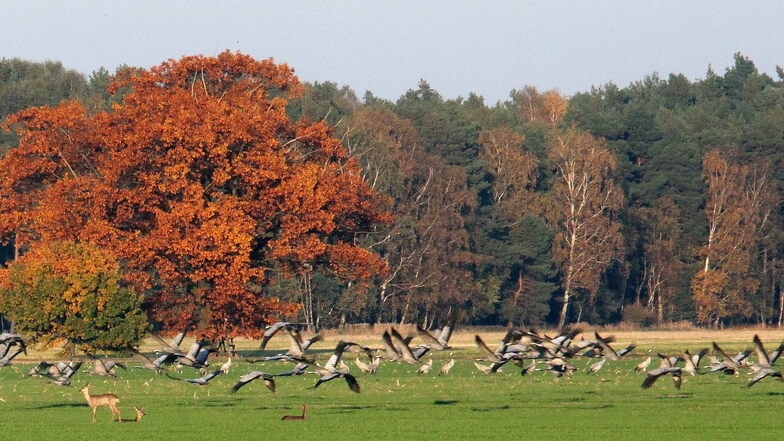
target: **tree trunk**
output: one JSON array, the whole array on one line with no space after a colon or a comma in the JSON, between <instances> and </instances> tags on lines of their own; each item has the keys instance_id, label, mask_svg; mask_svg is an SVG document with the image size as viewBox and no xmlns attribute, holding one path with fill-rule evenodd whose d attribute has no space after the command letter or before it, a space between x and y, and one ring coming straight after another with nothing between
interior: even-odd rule
<instances>
[{"instance_id":1,"label":"tree trunk","mask_svg":"<svg viewBox=\"0 0 784 441\"><path fill-rule=\"evenodd\" d=\"M303 290L303 313L305 317L305 322L310 332L314 332L317 328L317 324L315 323L314 302L311 281L310 271L308 270L302 274Z\"/></svg>"},{"instance_id":2,"label":"tree trunk","mask_svg":"<svg viewBox=\"0 0 784 441\"><path fill-rule=\"evenodd\" d=\"M782 320L784 319L784 290L780 290L779 295L779 312L778 316L777 327L781 328L782 324Z\"/></svg>"},{"instance_id":3,"label":"tree trunk","mask_svg":"<svg viewBox=\"0 0 784 441\"><path fill-rule=\"evenodd\" d=\"M562 308L559 316L558 329L562 329L565 325L568 310L568 306L570 298L570 292L568 289L564 291Z\"/></svg>"}]
</instances>

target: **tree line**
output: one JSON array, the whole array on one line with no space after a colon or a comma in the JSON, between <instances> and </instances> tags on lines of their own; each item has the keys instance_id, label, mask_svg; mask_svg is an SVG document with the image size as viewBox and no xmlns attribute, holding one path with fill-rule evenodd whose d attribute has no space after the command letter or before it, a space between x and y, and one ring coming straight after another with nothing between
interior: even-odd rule
<instances>
[{"instance_id":1,"label":"tree line","mask_svg":"<svg viewBox=\"0 0 784 441\"><path fill-rule=\"evenodd\" d=\"M30 227L31 244L45 237L96 242L106 248L121 231L129 236L156 232L157 247L112 250L128 275L135 269L146 310L154 322L167 322L162 310L203 311L222 332L237 333L255 318L286 314L316 326L399 321L435 325L455 313L471 324L558 325L579 321L601 324L625 321L642 325L685 320L709 326L749 323L781 324L784 305L781 287L781 148L784 144L784 72L778 68L776 79L758 71L751 60L737 53L733 65L720 75L709 68L704 79L693 81L674 73L664 79L655 74L622 88L610 83L570 97L528 86L510 92L509 100L489 105L478 95L445 100L424 81L393 102L367 93L360 99L350 87L328 82L302 84L266 65L255 74L265 80L249 86L241 74L227 79L180 60L148 71L124 66L112 74L102 69L86 77L52 62L40 64L14 59L0 62L0 101L7 130L2 135L4 169L9 171L9 157L30 168L27 176L4 177L3 189L29 189L15 202L2 194L5 241L21 250L19 203L40 208L40 188L69 177L117 175L110 191L115 212L128 211L121 226L119 213L83 210L77 222L72 209L94 199L65 185L47 198L67 204L56 217L59 228ZM30 151L14 156L21 147L74 145L74 134L83 134L72 160L34 169ZM250 144L262 149L248 170L245 151ZM68 152L37 152L37 158L68 158ZM246 100L255 87L265 91L264 102ZM106 171L84 157L116 152L100 160ZM215 251L225 240L234 240L235 249ZM235 267L246 268L244 278L228 276ZM131 209L152 202L157 212ZM275 139L280 157L265 150ZM231 323L239 307L246 321ZM239 72L251 62L246 60L231 68ZM285 163L289 184L278 174ZM48 105L49 115L30 107ZM334 181L321 181L330 168ZM219 261L223 270L206 270ZM155 185L155 195L140 190ZM95 226L98 212L105 229Z\"/></svg>"}]
</instances>

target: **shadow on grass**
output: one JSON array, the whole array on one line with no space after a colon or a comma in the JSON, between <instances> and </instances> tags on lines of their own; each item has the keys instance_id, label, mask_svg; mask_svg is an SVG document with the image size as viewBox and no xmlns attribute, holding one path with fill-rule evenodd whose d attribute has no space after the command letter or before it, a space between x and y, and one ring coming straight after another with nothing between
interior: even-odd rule
<instances>
[{"instance_id":1,"label":"shadow on grass","mask_svg":"<svg viewBox=\"0 0 784 441\"><path fill-rule=\"evenodd\" d=\"M234 402L225 402L209 401L205 401L203 404L204 407L222 408L227 407L234 407L236 406Z\"/></svg>"},{"instance_id":2,"label":"shadow on grass","mask_svg":"<svg viewBox=\"0 0 784 441\"><path fill-rule=\"evenodd\" d=\"M358 410L373 409L377 408L377 406L363 405L345 405L343 406L332 406L319 410L318 413L325 414L337 414L348 413L353 412Z\"/></svg>"},{"instance_id":3,"label":"shadow on grass","mask_svg":"<svg viewBox=\"0 0 784 441\"><path fill-rule=\"evenodd\" d=\"M487 412L501 410L506 410L511 408L511 406L507 405L502 405L504 406L486 407L471 407L470 410L476 412Z\"/></svg>"},{"instance_id":4,"label":"shadow on grass","mask_svg":"<svg viewBox=\"0 0 784 441\"><path fill-rule=\"evenodd\" d=\"M459 402L458 400L435 400L434 403L436 405L450 405L455 404Z\"/></svg>"},{"instance_id":5,"label":"shadow on grass","mask_svg":"<svg viewBox=\"0 0 784 441\"><path fill-rule=\"evenodd\" d=\"M615 407L614 405L610 404L603 404L591 405L585 404L581 404L579 405L575 405L565 406L565 408L567 407L570 409L597 410L600 409L606 409Z\"/></svg>"},{"instance_id":6,"label":"shadow on grass","mask_svg":"<svg viewBox=\"0 0 784 441\"><path fill-rule=\"evenodd\" d=\"M680 393L678 394L672 394L662 395L656 396L656 399L680 399L691 398L693 395L693 393Z\"/></svg>"},{"instance_id":7,"label":"shadow on grass","mask_svg":"<svg viewBox=\"0 0 784 441\"><path fill-rule=\"evenodd\" d=\"M40 405L41 406L29 407L32 409L46 409L69 408L80 408L82 407L90 409L88 405L85 401L85 403L55 403Z\"/></svg>"}]
</instances>

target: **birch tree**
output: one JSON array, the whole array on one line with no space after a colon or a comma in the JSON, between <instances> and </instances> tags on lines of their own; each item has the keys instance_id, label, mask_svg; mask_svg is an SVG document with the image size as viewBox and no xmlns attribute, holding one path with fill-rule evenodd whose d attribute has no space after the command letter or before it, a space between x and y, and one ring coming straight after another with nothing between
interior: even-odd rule
<instances>
[{"instance_id":1,"label":"birch tree","mask_svg":"<svg viewBox=\"0 0 784 441\"><path fill-rule=\"evenodd\" d=\"M622 206L623 198L620 187L613 182L612 174L616 167L616 159L602 140L594 138L588 133L572 128L551 138L548 155L554 171L549 196L548 216L555 233L553 244L553 257L560 268L563 294L558 326L563 327L567 319L570 300L582 290L588 293L587 304L592 301L598 288L601 274L613 260L619 258L622 253L621 224L615 219Z\"/></svg>"}]
</instances>

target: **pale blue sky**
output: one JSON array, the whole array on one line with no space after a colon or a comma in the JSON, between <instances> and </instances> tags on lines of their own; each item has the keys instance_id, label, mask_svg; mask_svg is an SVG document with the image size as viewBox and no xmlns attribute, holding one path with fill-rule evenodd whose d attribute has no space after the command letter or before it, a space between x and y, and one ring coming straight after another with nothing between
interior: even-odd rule
<instances>
[{"instance_id":1,"label":"pale blue sky","mask_svg":"<svg viewBox=\"0 0 784 441\"><path fill-rule=\"evenodd\" d=\"M784 64L784 2L780 1L464 1L372 1L368 0L296 1L164 1L84 1L0 0L0 58L18 57L35 61L56 60L87 75L102 66L112 71L122 63L147 68L171 58L194 54L213 55L229 49L291 65L302 80L348 85L361 97L367 89L377 96L395 100L424 79L445 98L466 97L470 91L483 96L488 104L508 99L510 91L530 84L542 90L556 88L566 96L611 82L622 87L656 72L665 79L670 72L682 73L692 80L703 79L709 65L719 74L731 65L737 51L752 59L760 71L775 77L775 66Z\"/></svg>"}]
</instances>

